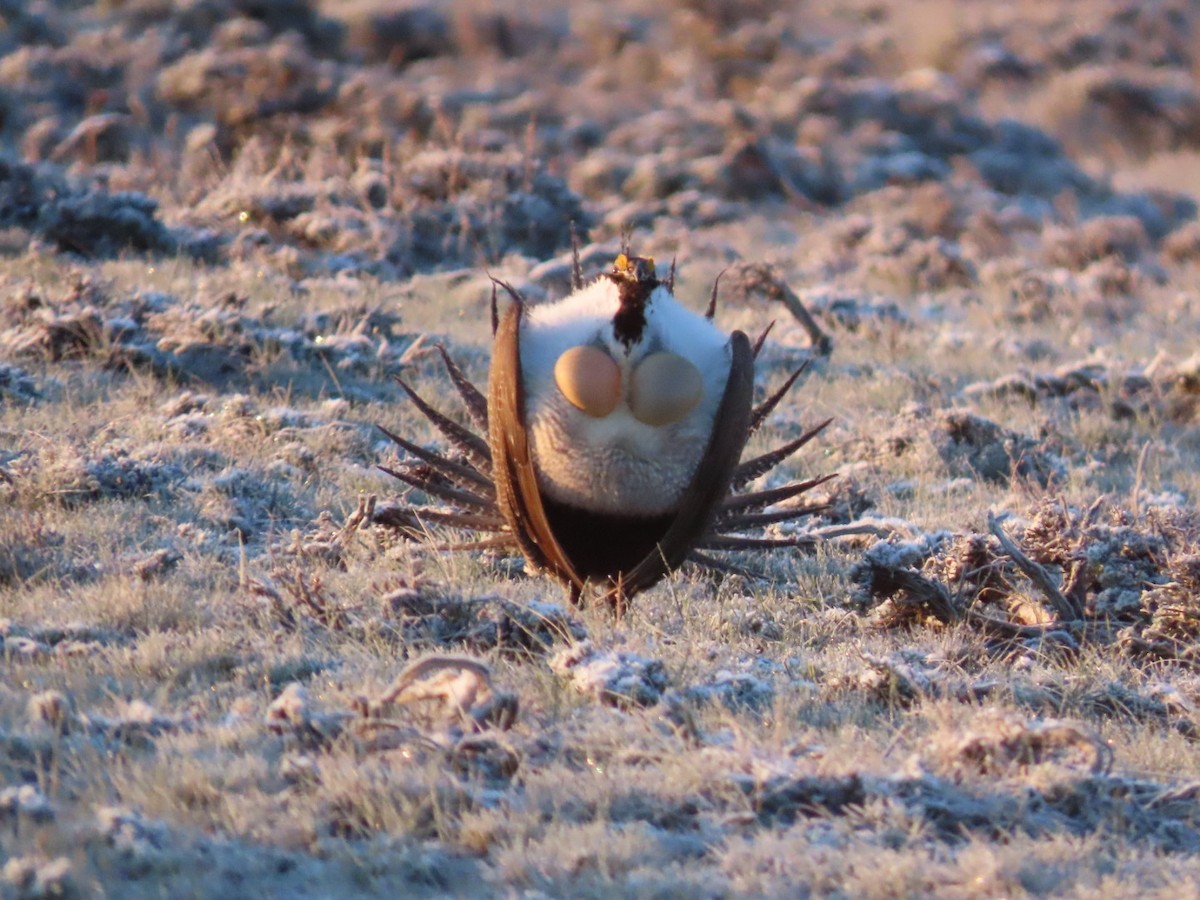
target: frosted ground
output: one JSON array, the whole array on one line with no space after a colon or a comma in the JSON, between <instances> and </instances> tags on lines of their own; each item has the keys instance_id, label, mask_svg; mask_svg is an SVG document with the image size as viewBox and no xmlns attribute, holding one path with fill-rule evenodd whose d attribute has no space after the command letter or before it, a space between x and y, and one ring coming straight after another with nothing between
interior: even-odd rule
<instances>
[{"instance_id":1,"label":"frosted ground","mask_svg":"<svg viewBox=\"0 0 1200 900\"><path fill-rule=\"evenodd\" d=\"M1200 890L1200 351L1196 292L1200 259L1200 3L724 2L720 0L556 4L113 0L97 3L0 1L0 848L4 896L1088 896L1176 896ZM832 425L773 478L840 474L821 488L825 509L799 526L817 537L813 551L735 556L766 580L682 573L638 598L626 619L564 606L560 590L503 555L443 553L407 539L388 519L405 488L376 467L401 461L378 425L429 446L441 443L393 380L399 374L461 418L436 346L443 344L477 382L487 378L489 271L537 301L567 290L570 222L578 226L588 275L608 267L627 227L637 252L679 262L679 296L699 310L724 269L718 323L756 335L776 321L758 362L763 395L807 358L812 365L751 446L758 452L832 416Z\"/></svg>"}]
</instances>

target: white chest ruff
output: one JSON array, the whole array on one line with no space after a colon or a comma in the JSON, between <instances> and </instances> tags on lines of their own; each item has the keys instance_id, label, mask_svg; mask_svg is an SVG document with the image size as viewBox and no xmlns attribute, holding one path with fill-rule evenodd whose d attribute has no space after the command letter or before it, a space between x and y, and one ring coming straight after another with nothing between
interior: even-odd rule
<instances>
[{"instance_id":1,"label":"white chest ruff","mask_svg":"<svg viewBox=\"0 0 1200 900\"><path fill-rule=\"evenodd\" d=\"M602 279L560 302L531 309L521 331L522 372L525 389L525 419L540 489L551 499L596 512L627 515L654 515L674 510L706 451L730 369L731 355L727 337L706 319L682 307L664 287L656 289L646 309L646 325L641 339L628 349L612 336L612 318L619 307L618 293L612 282ZM632 373L648 355L664 350L686 358L702 375L702 395L694 409L677 421L657 427L635 418L628 400ZM622 397L610 414L598 418L584 413L565 398L552 377L555 362L569 347L594 344L608 351L621 370Z\"/></svg>"}]
</instances>

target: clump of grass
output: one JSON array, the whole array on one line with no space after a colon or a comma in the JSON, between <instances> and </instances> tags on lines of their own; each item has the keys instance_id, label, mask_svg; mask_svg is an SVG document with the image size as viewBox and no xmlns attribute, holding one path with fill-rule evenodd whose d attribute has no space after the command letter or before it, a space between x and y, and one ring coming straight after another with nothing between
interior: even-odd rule
<instances>
[{"instance_id":1,"label":"clump of grass","mask_svg":"<svg viewBox=\"0 0 1200 900\"><path fill-rule=\"evenodd\" d=\"M859 896L1164 892L1200 875L1194 772L1198 757L1197 389L1192 121L1194 15L1186 9L965 4L932 23L901 3L822 9L771 2L577 3L570 13L514 3L421 5L209 2L7 5L0 46L0 538L0 645L7 674L0 696L0 894L456 896L529 890L565 896L850 894ZM801 547L734 558L762 575L677 573L615 621L602 609L566 610L555 586L503 554L451 553L411 542L405 489L374 467L396 460L377 424L427 447L441 441L391 380L399 374L432 399L453 389L435 351L444 342L478 385L487 380L489 274L551 299L568 287L572 218L588 272L607 265L628 225L643 252L679 259L680 293L698 310L723 267L720 320L755 337L776 319L757 361L760 396L809 358L813 364L754 439L761 451L835 420L779 478L840 473L821 489Z\"/></svg>"}]
</instances>

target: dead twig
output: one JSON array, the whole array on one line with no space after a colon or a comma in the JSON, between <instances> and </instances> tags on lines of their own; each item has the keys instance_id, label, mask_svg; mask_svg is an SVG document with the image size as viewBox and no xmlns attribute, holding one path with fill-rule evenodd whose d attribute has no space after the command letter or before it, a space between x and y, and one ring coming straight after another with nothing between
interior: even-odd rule
<instances>
[{"instance_id":1,"label":"dead twig","mask_svg":"<svg viewBox=\"0 0 1200 900\"><path fill-rule=\"evenodd\" d=\"M1060 590L1046 569L1026 556L1002 528L1000 521L990 510L987 519L989 531L997 538L1003 549L1021 570L1045 596L1058 615L1061 624L1076 625L1082 617L1082 610Z\"/></svg>"},{"instance_id":2,"label":"dead twig","mask_svg":"<svg viewBox=\"0 0 1200 900\"><path fill-rule=\"evenodd\" d=\"M986 614L973 609L966 609L964 615L967 620L1000 637L1009 639L1034 638L1041 638L1053 633L1062 631L1061 626L1057 624L1051 625L1041 625L1021 624L995 618Z\"/></svg>"},{"instance_id":3,"label":"dead twig","mask_svg":"<svg viewBox=\"0 0 1200 900\"><path fill-rule=\"evenodd\" d=\"M831 337L823 331L795 293L778 275L773 266L765 263L755 263L738 266L737 273L740 289L745 293L759 293L768 299L782 303L799 323L806 333L814 350L819 356L827 357L832 353L833 345Z\"/></svg>"},{"instance_id":4,"label":"dead twig","mask_svg":"<svg viewBox=\"0 0 1200 900\"><path fill-rule=\"evenodd\" d=\"M921 607L940 622L948 625L956 623L961 619L961 615L950 594L942 584L926 577L915 571L903 569L896 569L888 572L889 583L897 593L894 600L901 605Z\"/></svg>"},{"instance_id":5,"label":"dead twig","mask_svg":"<svg viewBox=\"0 0 1200 900\"><path fill-rule=\"evenodd\" d=\"M440 705L444 720L453 721L474 731L493 726L503 729L510 728L517 716L518 703L515 695L494 690L490 668L482 661L469 657L453 655L432 655L416 660L405 668L382 695L369 705L370 710L380 710L392 704L403 705L430 700Z\"/></svg>"},{"instance_id":6,"label":"dead twig","mask_svg":"<svg viewBox=\"0 0 1200 900\"><path fill-rule=\"evenodd\" d=\"M871 537L886 538L896 535L912 538L919 533L919 529L911 523L897 518L870 518L844 524L825 526L808 529L803 534L821 540L833 540L850 537Z\"/></svg>"}]
</instances>

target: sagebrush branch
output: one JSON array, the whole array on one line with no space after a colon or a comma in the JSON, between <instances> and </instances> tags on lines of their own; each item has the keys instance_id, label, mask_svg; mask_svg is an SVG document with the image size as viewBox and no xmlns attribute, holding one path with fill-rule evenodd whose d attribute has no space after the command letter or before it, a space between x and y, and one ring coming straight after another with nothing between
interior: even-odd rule
<instances>
[{"instance_id":1,"label":"sagebrush branch","mask_svg":"<svg viewBox=\"0 0 1200 900\"><path fill-rule=\"evenodd\" d=\"M1024 554L1003 529L999 519L989 510L987 520L989 530L997 539L1004 550L1027 577L1041 590L1057 613L1059 618L1063 624L1076 623L1082 618L1082 610L1062 592L1046 569Z\"/></svg>"}]
</instances>

